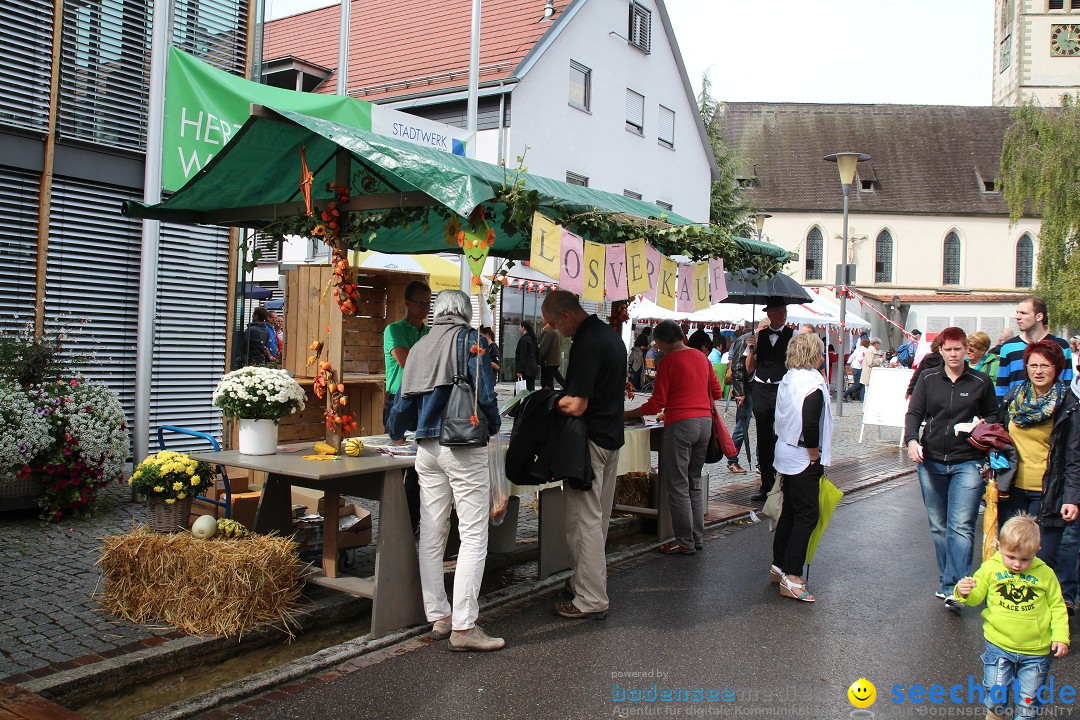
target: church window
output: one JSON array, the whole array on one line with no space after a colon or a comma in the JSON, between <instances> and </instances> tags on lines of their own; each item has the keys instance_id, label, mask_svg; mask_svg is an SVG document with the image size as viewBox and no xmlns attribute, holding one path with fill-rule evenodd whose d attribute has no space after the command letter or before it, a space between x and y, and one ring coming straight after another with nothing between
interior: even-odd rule
<instances>
[{"instance_id":1,"label":"church window","mask_svg":"<svg viewBox=\"0 0 1080 720\"><path fill-rule=\"evenodd\" d=\"M815 227L808 232L806 242L805 280L821 280L823 276L823 236L819 228Z\"/></svg>"},{"instance_id":2,"label":"church window","mask_svg":"<svg viewBox=\"0 0 1080 720\"><path fill-rule=\"evenodd\" d=\"M960 285L960 280L961 243L955 232L949 232L944 241L943 285Z\"/></svg>"},{"instance_id":3,"label":"church window","mask_svg":"<svg viewBox=\"0 0 1080 720\"><path fill-rule=\"evenodd\" d=\"M1029 234L1024 234L1017 243L1015 260L1016 264L1015 286L1018 288L1030 288L1033 284L1033 268L1034 260L1033 243Z\"/></svg>"}]
</instances>

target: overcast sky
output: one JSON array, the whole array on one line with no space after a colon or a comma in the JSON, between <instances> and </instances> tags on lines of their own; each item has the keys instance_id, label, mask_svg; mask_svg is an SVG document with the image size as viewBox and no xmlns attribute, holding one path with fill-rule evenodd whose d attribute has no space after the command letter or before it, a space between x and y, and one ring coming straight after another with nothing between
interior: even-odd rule
<instances>
[{"instance_id":1,"label":"overcast sky","mask_svg":"<svg viewBox=\"0 0 1080 720\"><path fill-rule=\"evenodd\" d=\"M894 103L920 104L990 105L992 89L994 2L986 0L669 0L665 1L691 82L697 90L704 71L709 70L716 99L733 101ZM265 0L267 18L275 18L310 9L339 3L325 0ZM544 0L517 0L535 3L542 12ZM472 4L457 0L467 14ZM556 0L556 7L564 7L568 0Z\"/></svg>"}]
</instances>

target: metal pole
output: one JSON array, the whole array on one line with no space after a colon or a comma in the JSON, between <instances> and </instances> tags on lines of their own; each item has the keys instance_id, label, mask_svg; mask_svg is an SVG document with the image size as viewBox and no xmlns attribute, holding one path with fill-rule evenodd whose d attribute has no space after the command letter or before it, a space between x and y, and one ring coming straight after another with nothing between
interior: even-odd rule
<instances>
[{"instance_id":1,"label":"metal pole","mask_svg":"<svg viewBox=\"0 0 1080 720\"><path fill-rule=\"evenodd\" d=\"M336 90L336 94L342 96L348 96L348 74L349 42L351 26L351 0L341 0L340 5L339 45Z\"/></svg>"},{"instance_id":2,"label":"metal pole","mask_svg":"<svg viewBox=\"0 0 1080 720\"><path fill-rule=\"evenodd\" d=\"M157 307L157 276L159 261L160 223L155 220L144 220L142 226L136 357L136 378L133 438L133 460L136 465L146 456L149 445L149 424L156 311ZM143 201L150 206L161 201L161 183L165 84L172 23L172 0L155 3L153 17L146 145Z\"/></svg>"},{"instance_id":3,"label":"metal pole","mask_svg":"<svg viewBox=\"0 0 1080 720\"><path fill-rule=\"evenodd\" d=\"M480 41L481 0L472 0L470 51L468 83L467 112L467 130L473 134L473 144L475 144L475 135L477 128L478 100L479 49ZM463 254L459 259L460 267L459 276L461 289L468 294L472 295L471 272Z\"/></svg>"},{"instance_id":4,"label":"metal pole","mask_svg":"<svg viewBox=\"0 0 1080 720\"><path fill-rule=\"evenodd\" d=\"M835 403L837 417L843 416L843 386L844 352L846 348L847 336L845 325L846 321L846 303L848 275L847 263L848 245L848 211L850 184L842 184L844 201L843 208L843 236L841 272L840 323L838 329L838 343L839 349L836 368L837 374L837 382Z\"/></svg>"},{"instance_id":5,"label":"metal pole","mask_svg":"<svg viewBox=\"0 0 1080 720\"><path fill-rule=\"evenodd\" d=\"M470 46L469 73L467 105L467 131L474 134L477 129L479 56L481 9L481 0L472 0L472 16Z\"/></svg>"}]
</instances>

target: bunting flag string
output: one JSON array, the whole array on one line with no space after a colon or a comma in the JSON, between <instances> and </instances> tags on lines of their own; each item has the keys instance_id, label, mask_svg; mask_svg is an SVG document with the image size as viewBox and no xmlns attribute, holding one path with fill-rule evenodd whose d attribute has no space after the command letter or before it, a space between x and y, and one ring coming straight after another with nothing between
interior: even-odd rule
<instances>
[{"instance_id":1,"label":"bunting flag string","mask_svg":"<svg viewBox=\"0 0 1080 720\"><path fill-rule=\"evenodd\" d=\"M643 239L605 245L585 240L537 212L533 217L529 264L535 270L555 280L564 289L596 302L625 300L634 295L643 295L663 308L687 312L704 308L725 298L727 293L723 261L718 259L693 263L678 263L662 254Z\"/></svg>"}]
</instances>

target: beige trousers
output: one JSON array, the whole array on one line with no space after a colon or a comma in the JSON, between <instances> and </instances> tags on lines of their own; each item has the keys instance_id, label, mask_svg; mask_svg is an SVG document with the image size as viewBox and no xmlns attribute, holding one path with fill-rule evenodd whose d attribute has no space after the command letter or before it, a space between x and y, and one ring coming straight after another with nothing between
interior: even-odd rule
<instances>
[{"instance_id":1,"label":"beige trousers","mask_svg":"<svg viewBox=\"0 0 1080 720\"><path fill-rule=\"evenodd\" d=\"M606 570L606 538L614 498L619 451L605 449L589 441L590 462L594 476L592 488L586 492L564 486L566 510L566 530L570 567L572 571L571 584L575 596L574 605L583 612L605 612L609 607Z\"/></svg>"}]
</instances>

